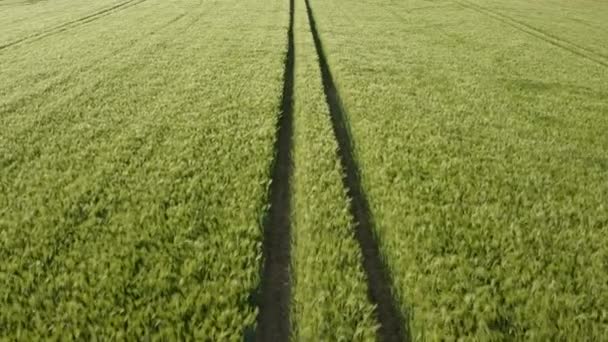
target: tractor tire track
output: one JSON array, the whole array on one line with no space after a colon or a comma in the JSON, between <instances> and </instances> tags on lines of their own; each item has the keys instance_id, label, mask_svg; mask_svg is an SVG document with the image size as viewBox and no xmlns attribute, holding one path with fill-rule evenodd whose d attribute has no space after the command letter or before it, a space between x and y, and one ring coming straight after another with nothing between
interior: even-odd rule
<instances>
[{"instance_id":1,"label":"tractor tire track","mask_svg":"<svg viewBox=\"0 0 608 342\"><path fill-rule=\"evenodd\" d=\"M99 78L83 86L79 87L79 91L66 98L53 109L45 111L43 115L34 121L23 127L20 130L13 132L12 140L20 136L30 136L34 133L35 129L41 125L49 126L49 117L57 113L62 108L61 104L70 103L97 88L101 84L106 80L103 78ZM162 38L151 44L143 48L141 52L161 51L163 48L163 43L169 40L169 38ZM140 71L146 68L147 64L140 64L134 67L129 64L120 67L115 73L119 75L125 71L130 70L132 74ZM184 15L179 15L168 23L147 34L148 37L155 32L159 32L165 30L170 26L185 17ZM51 88L45 89L44 93L50 96L56 88L69 83L71 77L65 77ZM113 56L118 58L122 55L118 52L124 53L135 48L137 46L135 43L142 40L136 39L125 49L118 49L113 52ZM93 68L94 66L90 64L69 75L80 73ZM7 167L17 162L21 162L19 158L16 158L6 165ZM30 100L36 96L28 96L27 99ZM27 155L20 153L21 159ZM34 159L42 158L41 154ZM0 157L0 162L3 160Z\"/></svg>"},{"instance_id":2,"label":"tractor tire track","mask_svg":"<svg viewBox=\"0 0 608 342\"><path fill-rule=\"evenodd\" d=\"M124 2L102 10L93 13L78 19L53 27L48 30L36 33L5 44L0 46L0 51L13 46L23 43L31 43L56 34L70 30L112 14L117 13L128 8L133 7L148 0L129 0Z\"/></svg>"},{"instance_id":3,"label":"tractor tire track","mask_svg":"<svg viewBox=\"0 0 608 342\"><path fill-rule=\"evenodd\" d=\"M356 222L355 236L361 248L363 259L363 267L366 274L369 298L376 306L376 314L380 327L378 332L380 341L401 341L410 340L405 329L404 318L400 312L391 290L391 282L386 265L383 263L374 233L372 216L367 199L361 184L359 167L355 158L353 150L353 144L349 130L346 115L325 54L309 0L305 0L308 18L319 61L325 95L335 136L338 143L338 152L344 172L343 182L350 200L350 211Z\"/></svg>"},{"instance_id":4,"label":"tractor tire track","mask_svg":"<svg viewBox=\"0 0 608 342\"><path fill-rule=\"evenodd\" d=\"M58 69L53 71L47 76L38 81L28 80L28 91L23 93L17 97L7 98L0 102L0 115L12 111L35 98L44 94L50 93L53 89L61 86L67 82L76 75L91 69L95 66L111 57L116 57L125 52L134 49L139 41L144 40L146 36L152 35L165 28L166 24L160 29L155 29L149 33L136 38L132 37L118 48L102 54L97 53L96 57L85 65L77 68L72 67L69 73L65 73ZM46 86L38 87L46 82ZM148 19L149 15L142 17Z\"/></svg>"},{"instance_id":5,"label":"tractor tire track","mask_svg":"<svg viewBox=\"0 0 608 342\"><path fill-rule=\"evenodd\" d=\"M138 159L138 164L142 165L150 160L155 152L154 149L143 151L146 146L159 146L170 138L167 133L168 122L160 125L144 125L141 135L146 137L153 136L153 141L133 138L120 147L114 156L118 160L104 170L103 175L95 180L91 185L81 191L59 216L63 218L65 223L61 226L66 228L61 231L51 229L47 233L44 240L51 241L48 249L50 253L42 260L42 266L39 274L45 274L51 271L58 256L70 250L75 243L84 240L83 236L87 236L87 231L81 229L82 223L95 217L99 218L95 213L84 210L90 203L96 203L107 200L107 193L94 190L97 189L104 189L106 184L110 184L111 179L117 175L122 175L124 170L134 167L132 162ZM104 138L104 132L99 132L90 139L91 143L83 148L94 149ZM128 70L133 73L144 69L149 65L141 64L134 68L124 65L116 74L122 74ZM27 287L28 293L33 293L44 279L37 276ZM161 52L169 47L162 47L162 40L147 48L148 50ZM99 80L70 99L75 99L104 81ZM155 98L163 90L157 89L149 94L151 98ZM114 138L111 134L105 140ZM155 131L160 132L156 135L151 134ZM164 24L163 29L170 24ZM173 19L171 23L178 21ZM156 47L161 47L158 51ZM30 160L39 159L39 157Z\"/></svg>"},{"instance_id":6,"label":"tractor tire track","mask_svg":"<svg viewBox=\"0 0 608 342\"><path fill-rule=\"evenodd\" d=\"M278 130L275 146L276 155L271 171L272 179L269 190L270 207L264 219L263 250L264 263L262 273L259 304L259 313L257 319L257 329L254 336L257 341L288 341L290 336L289 304L291 299L290 294L290 249L291 239L290 228L291 202L290 179L292 172L292 159L291 155L293 136L293 104L295 48L294 43L294 0L289 0L289 23L284 72L284 81L282 95L281 112L277 122Z\"/></svg>"},{"instance_id":7,"label":"tractor tire track","mask_svg":"<svg viewBox=\"0 0 608 342\"><path fill-rule=\"evenodd\" d=\"M526 23L496 11L476 5L465 0L455 0L453 1L465 8L469 9L499 21L521 32L525 33L552 45L560 48L571 53L608 68L608 56L602 54L559 37L536 28Z\"/></svg>"},{"instance_id":8,"label":"tractor tire track","mask_svg":"<svg viewBox=\"0 0 608 342\"><path fill-rule=\"evenodd\" d=\"M95 180L92 185L82 190L80 194L66 207L71 208L85 208L88 204L107 200L107 194L94 189L104 189L106 184L110 184L112 177L123 174L125 170L138 167L133 165L134 160L138 161L137 165L142 165L152 159L155 149L143 150L147 146L159 146L170 138L167 134L169 123L165 122L159 125L144 125L141 135L147 137L153 136L153 140L149 141L135 138L129 140L118 149L114 157L119 160L111 165L108 169L104 169L103 175ZM50 231L46 239L51 241L50 253L42 261L41 275L51 271L57 257L70 250L75 243L82 241L87 232L80 229L81 224L95 216L95 213L82 210L65 209L59 216L65 218L66 223L63 225L66 229L60 232L56 231ZM180 14L146 35L150 35L164 30L184 18L187 14ZM171 48L162 44L169 38L158 40L155 44L146 47L145 51L154 51L160 53ZM121 75L128 69L132 74L147 68L147 64L143 63L134 68L128 65L123 66L115 73ZM44 279L37 277L29 284L27 289L28 293L33 293L38 286ZM70 100L77 98L91 90L104 81L100 79L74 96ZM85 148L94 148L103 137L102 131L90 139L93 143ZM156 98L163 90L157 89L148 94L152 98ZM105 138L112 139L113 135ZM160 133L154 135L155 131ZM129 48L133 48L130 43Z\"/></svg>"}]
</instances>

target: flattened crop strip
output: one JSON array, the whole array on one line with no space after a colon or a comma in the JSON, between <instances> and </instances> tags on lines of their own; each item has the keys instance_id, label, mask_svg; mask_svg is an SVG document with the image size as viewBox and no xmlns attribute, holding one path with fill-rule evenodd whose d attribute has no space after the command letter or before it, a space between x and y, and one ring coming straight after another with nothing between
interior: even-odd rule
<instances>
[{"instance_id":1,"label":"flattened crop strip","mask_svg":"<svg viewBox=\"0 0 608 342\"><path fill-rule=\"evenodd\" d=\"M256 341L288 341L290 333L289 309L290 295L289 269L290 261L290 187L289 182L292 171L292 159L291 154L293 135L293 100L294 78L294 37L293 33L294 21L294 0L290 0L288 37L284 71L284 80L282 96L281 111L278 121L278 134L275 147L276 154L272 172L272 181L269 191L270 208L265 219L263 250L264 258L263 275L261 287L260 311L258 317L258 325L256 333Z\"/></svg>"},{"instance_id":2,"label":"flattened crop strip","mask_svg":"<svg viewBox=\"0 0 608 342\"><path fill-rule=\"evenodd\" d=\"M347 194L351 198L350 211L356 222L355 236L359 243L362 251L364 269L367 277L369 296L371 300L376 306L376 313L380 325L379 338L384 341L402 341L407 339L407 333L404 329L404 320L398 309L390 289L390 280L387 269L382 260L376 240L374 236L370 209L360 181L358 165L354 157L351 139L346 124L345 114L341 104L342 103L327 61L313 15L309 0L305 0L309 22L318 56L321 71L324 90L330 113L333 128L338 144L338 152L345 175L343 179Z\"/></svg>"}]
</instances>

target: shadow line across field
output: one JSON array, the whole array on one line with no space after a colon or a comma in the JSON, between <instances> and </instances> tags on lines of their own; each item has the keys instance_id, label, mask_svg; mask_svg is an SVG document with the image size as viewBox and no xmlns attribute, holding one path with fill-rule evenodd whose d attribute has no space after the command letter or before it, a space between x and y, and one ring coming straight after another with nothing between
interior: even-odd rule
<instances>
[{"instance_id":1,"label":"shadow line across field","mask_svg":"<svg viewBox=\"0 0 608 342\"><path fill-rule=\"evenodd\" d=\"M363 258L363 268L366 274L369 298L376 307L376 314L379 324L379 339L383 341L410 341L409 332L405 327L405 320L392 293L390 275L387 267L383 262L374 231L372 214L363 188L361 183L359 167L354 154L353 143L349 129L346 114L326 57L309 0L305 0L308 18L319 62L324 90L334 134L338 144L338 152L344 173L343 180L348 195L350 199L350 211L356 223L355 236L361 249Z\"/></svg>"},{"instance_id":2,"label":"shadow line across field","mask_svg":"<svg viewBox=\"0 0 608 342\"><path fill-rule=\"evenodd\" d=\"M292 154L293 136L293 103L295 63L294 28L294 0L290 0L288 36L284 70L281 108L277 124L277 137L275 141L275 159L272 166L271 175L271 182L268 196L270 206L264 220L263 253L263 265L259 296L258 300L259 310L255 340L260 341L288 341L290 336L290 289L291 195L290 182L293 166Z\"/></svg>"}]
</instances>

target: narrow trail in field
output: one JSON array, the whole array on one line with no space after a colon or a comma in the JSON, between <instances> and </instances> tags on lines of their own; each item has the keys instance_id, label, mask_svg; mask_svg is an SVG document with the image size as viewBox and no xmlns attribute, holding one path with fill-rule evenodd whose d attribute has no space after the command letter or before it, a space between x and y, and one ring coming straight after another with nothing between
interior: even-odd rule
<instances>
[{"instance_id":1,"label":"narrow trail in field","mask_svg":"<svg viewBox=\"0 0 608 342\"><path fill-rule=\"evenodd\" d=\"M466 0L454 0L454 2L465 8L469 9L486 16L492 18L521 32L527 34L543 41L557 47L608 68L608 56L562 38L550 33L546 32L524 22L511 17L498 11L483 7L470 2Z\"/></svg>"},{"instance_id":2,"label":"narrow trail in field","mask_svg":"<svg viewBox=\"0 0 608 342\"><path fill-rule=\"evenodd\" d=\"M94 21L109 15L137 5L148 0L128 0L118 4L95 12L80 18L58 25L47 30L30 35L5 44L0 46L0 50L23 43L30 42L34 42L39 40L80 26Z\"/></svg>"},{"instance_id":3,"label":"narrow trail in field","mask_svg":"<svg viewBox=\"0 0 608 342\"><path fill-rule=\"evenodd\" d=\"M355 236L362 251L363 265L366 275L370 300L376 305L376 314L380 325L378 338L383 341L400 341L409 340L402 315L399 310L390 288L390 278L386 267L381 259L378 245L374 235L370 209L360 181L358 165L353 154L353 146L347 126L346 119L341 100L332 75L325 55L309 0L305 0L309 22L320 65L324 90L330 113L333 128L338 144L338 152L345 175L343 179L347 193L350 198L350 210L356 222Z\"/></svg>"},{"instance_id":4,"label":"narrow trail in field","mask_svg":"<svg viewBox=\"0 0 608 342\"><path fill-rule=\"evenodd\" d=\"M293 137L293 103L295 54L294 49L294 0L290 0L287 54L285 58L284 77L281 111L278 121L278 134L275 145L276 154L272 172L272 181L269 191L270 208L265 219L263 250L264 261L261 285L261 293L257 323L256 341L288 341L290 334L289 306L290 300L290 218L290 179L292 172L292 160L291 153Z\"/></svg>"}]
</instances>

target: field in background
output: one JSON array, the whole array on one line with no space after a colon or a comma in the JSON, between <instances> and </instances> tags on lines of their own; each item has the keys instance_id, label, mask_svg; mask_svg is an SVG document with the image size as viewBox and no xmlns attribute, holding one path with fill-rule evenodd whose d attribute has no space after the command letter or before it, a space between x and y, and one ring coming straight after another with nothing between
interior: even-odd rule
<instances>
[{"instance_id":1,"label":"field in background","mask_svg":"<svg viewBox=\"0 0 608 342\"><path fill-rule=\"evenodd\" d=\"M133 339L146 337L173 340L428 340L602 340L608 333L608 5L600 0L407 0L197 0L193 1L127 0L0 0L0 339Z\"/></svg>"}]
</instances>

